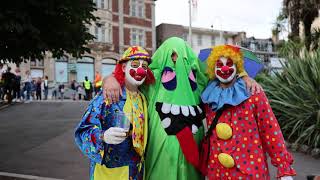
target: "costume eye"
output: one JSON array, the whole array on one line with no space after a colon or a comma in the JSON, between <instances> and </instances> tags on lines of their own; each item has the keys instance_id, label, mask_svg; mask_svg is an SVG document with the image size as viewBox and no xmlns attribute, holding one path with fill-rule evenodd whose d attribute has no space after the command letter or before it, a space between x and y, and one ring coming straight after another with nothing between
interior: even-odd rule
<instances>
[{"instance_id":1,"label":"costume eye","mask_svg":"<svg viewBox=\"0 0 320 180\"><path fill-rule=\"evenodd\" d=\"M189 74L189 77L188 77L192 91L195 91L197 89L196 76L196 71L195 70L191 70Z\"/></svg>"},{"instance_id":2,"label":"costume eye","mask_svg":"<svg viewBox=\"0 0 320 180\"><path fill-rule=\"evenodd\" d=\"M176 63L178 56L179 55L175 52L174 51L171 55L171 58L174 63Z\"/></svg>"},{"instance_id":3,"label":"costume eye","mask_svg":"<svg viewBox=\"0 0 320 180\"><path fill-rule=\"evenodd\" d=\"M140 65L140 61L138 60L133 60L131 63L131 67L134 68L138 68Z\"/></svg>"},{"instance_id":4,"label":"costume eye","mask_svg":"<svg viewBox=\"0 0 320 180\"><path fill-rule=\"evenodd\" d=\"M233 66L233 62L229 57L226 64L226 65L230 67Z\"/></svg>"},{"instance_id":5,"label":"costume eye","mask_svg":"<svg viewBox=\"0 0 320 180\"><path fill-rule=\"evenodd\" d=\"M144 61L142 64L142 68L147 69L148 67L148 63Z\"/></svg>"},{"instance_id":6,"label":"costume eye","mask_svg":"<svg viewBox=\"0 0 320 180\"><path fill-rule=\"evenodd\" d=\"M162 73L162 77L161 80L163 85L165 89L169 90L173 90L176 89L177 83L176 77L176 73L174 72L172 68L168 67L165 67Z\"/></svg>"},{"instance_id":7,"label":"costume eye","mask_svg":"<svg viewBox=\"0 0 320 180\"><path fill-rule=\"evenodd\" d=\"M217 68L221 68L223 65L222 61L219 59L216 63Z\"/></svg>"}]
</instances>

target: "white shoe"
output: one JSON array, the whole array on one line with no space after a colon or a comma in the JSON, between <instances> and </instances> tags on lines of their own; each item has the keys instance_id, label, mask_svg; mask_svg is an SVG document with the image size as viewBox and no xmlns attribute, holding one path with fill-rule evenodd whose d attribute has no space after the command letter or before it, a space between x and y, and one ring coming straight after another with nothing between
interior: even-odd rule
<instances>
[{"instance_id":1,"label":"white shoe","mask_svg":"<svg viewBox=\"0 0 320 180\"><path fill-rule=\"evenodd\" d=\"M16 102L21 102L21 100L19 99L17 99Z\"/></svg>"},{"instance_id":2,"label":"white shoe","mask_svg":"<svg viewBox=\"0 0 320 180\"><path fill-rule=\"evenodd\" d=\"M12 102L16 102L16 99L13 99Z\"/></svg>"}]
</instances>

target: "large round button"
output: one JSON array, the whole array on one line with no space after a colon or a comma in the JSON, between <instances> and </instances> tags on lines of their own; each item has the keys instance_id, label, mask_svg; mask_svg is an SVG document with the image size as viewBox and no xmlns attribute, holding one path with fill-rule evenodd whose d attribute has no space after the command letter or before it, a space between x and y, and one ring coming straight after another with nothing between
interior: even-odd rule
<instances>
[{"instance_id":1,"label":"large round button","mask_svg":"<svg viewBox=\"0 0 320 180\"><path fill-rule=\"evenodd\" d=\"M224 153L220 153L218 156L218 159L220 163L221 164L225 167L227 168L231 168L234 167L235 163L233 157L228 154Z\"/></svg>"},{"instance_id":2,"label":"large round button","mask_svg":"<svg viewBox=\"0 0 320 180\"><path fill-rule=\"evenodd\" d=\"M229 124L225 123L218 123L216 126L216 131L217 135L220 139L227 140L231 138L232 136L232 129Z\"/></svg>"}]
</instances>

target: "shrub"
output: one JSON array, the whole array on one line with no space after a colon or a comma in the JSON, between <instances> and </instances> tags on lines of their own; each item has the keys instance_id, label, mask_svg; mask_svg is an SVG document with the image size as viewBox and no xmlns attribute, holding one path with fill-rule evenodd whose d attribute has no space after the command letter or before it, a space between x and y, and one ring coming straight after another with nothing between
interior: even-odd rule
<instances>
[{"instance_id":1,"label":"shrub","mask_svg":"<svg viewBox=\"0 0 320 180\"><path fill-rule=\"evenodd\" d=\"M320 50L312 52L307 52L304 50L300 51L294 48L290 48L285 52L287 61L283 65L283 73L275 72L273 77L266 77L264 81L262 81L263 86L270 100L270 102L274 112L278 119L285 137L290 141L294 141L296 143L305 144L312 147L320 147Z\"/></svg>"}]
</instances>

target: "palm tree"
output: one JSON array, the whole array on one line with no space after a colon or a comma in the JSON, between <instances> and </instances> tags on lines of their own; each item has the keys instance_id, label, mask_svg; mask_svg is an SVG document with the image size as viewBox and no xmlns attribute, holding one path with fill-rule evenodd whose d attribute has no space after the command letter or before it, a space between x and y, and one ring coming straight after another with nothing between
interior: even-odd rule
<instances>
[{"instance_id":1,"label":"palm tree","mask_svg":"<svg viewBox=\"0 0 320 180\"><path fill-rule=\"evenodd\" d=\"M299 25L300 21L303 23L304 27L305 40L305 44L308 49L310 48L311 40L311 26L314 20L318 17L319 13L320 4L320 0L283 0L283 12L284 14L289 20L291 28L291 32L289 36L290 39L295 40L299 38Z\"/></svg>"},{"instance_id":2,"label":"palm tree","mask_svg":"<svg viewBox=\"0 0 320 180\"><path fill-rule=\"evenodd\" d=\"M294 39L299 37L299 31L300 13L300 0L283 0L283 13L289 20L290 25L291 29L291 33L289 34L289 38L293 40Z\"/></svg>"}]
</instances>

